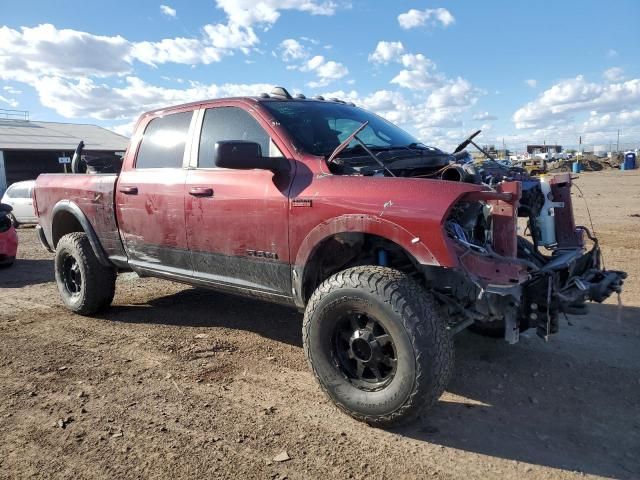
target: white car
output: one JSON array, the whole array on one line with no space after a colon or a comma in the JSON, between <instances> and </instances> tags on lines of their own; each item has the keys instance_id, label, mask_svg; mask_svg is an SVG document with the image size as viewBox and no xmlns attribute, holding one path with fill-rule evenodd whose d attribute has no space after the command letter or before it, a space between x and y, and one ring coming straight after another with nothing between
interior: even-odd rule
<instances>
[{"instance_id":1,"label":"white car","mask_svg":"<svg viewBox=\"0 0 640 480\"><path fill-rule=\"evenodd\" d=\"M35 184L35 180L29 180L14 183L9 186L2 198L1 202L10 205L13 209L10 215L15 226L22 224L34 224L38 223L38 219L35 214L32 197L33 188Z\"/></svg>"}]
</instances>

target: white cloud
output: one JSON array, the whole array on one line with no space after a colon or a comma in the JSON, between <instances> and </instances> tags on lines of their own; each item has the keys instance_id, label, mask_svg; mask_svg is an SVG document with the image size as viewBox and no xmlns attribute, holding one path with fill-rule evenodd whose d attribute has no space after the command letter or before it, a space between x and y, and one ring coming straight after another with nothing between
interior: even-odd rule
<instances>
[{"instance_id":1,"label":"white cloud","mask_svg":"<svg viewBox=\"0 0 640 480\"><path fill-rule=\"evenodd\" d=\"M320 55L316 55L310 59L298 68L300 71L307 72L313 72L317 75L318 79L314 81L309 82L308 86L315 88L327 86L329 84L333 81L344 77L349 73L348 69L343 64L330 60L326 60L324 56Z\"/></svg>"},{"instance_id":2,"label":"white cloud","mask_svg":"<svg viewBox=\"0 0 640 480\"><path fill-rule=\"evenodd\" d=\"M304 65L300 67L301 72L302 71L311 71L316 69L325 62L325 58L324 57L320 55L316 55L305 63Z\"/></svg>"},{"instance_id":3,"label":"white cloud","mask_svg":"<svg viewBox=\"0 0 640 480\"><path fill-rule=\"evenodd\" d=\"M459 77L456 79L448 82L443 86L433 91L427 98L427 106L431 108L438 109L446 107L460 107L472 105L477 101L477 92L468 81Z\"/></svg>"},{"instance_id":4,"label":"white cloud","mask_svg":"<svg viewBox=\"0 0 640 480\"><path fill-rule=\"evenodd\" d=\"M418 90L432 89L442 84L445 79L443 75L437 72L435 63L422 54L418 54L406 53L399 58L404 67L390 82L409 89Z\"/></svg>"},{"instance_id":5,"label":"white cloud","mask_svg":"<svg viewBox=\"0 0 640 480\"><path fill-rule=\"evenodd\" d=\"M616 57L618 56L618 52L614 49L609 49L607 52L607 57L611 58Z\"/></svg>"},{"instance_id":6,"label":"white cloud","mask_svg":"<svg viewBox=\"0 0 640 480\"><path fill-rule=\"evenodd\" d=\"M297 0L216 0L217 6L227 14L230 23L246 27L250 26L257 23L272 24L276 22L280 15L280 10L295 10L309 13L313 15L333 15L336 10L337 6L333 1Z\"/></svg>"},{"instance_id":7,"label":"white cloud","mask_svg":"<svg viewBox=\"0 0 640 480\"><path fill-rule=\"evenodd\" d=\"M345 76L349 73L348 69L343 64L333 61L327 61L315 69L319 77L323 79L328 79L332 80L339 79Z\"/></svg>"},{"instance_id":8,"label":"white cloud","mask_svg":"<svg viewBox=\"0 0 640 480\"><path fill-rule=\"evenodd\" d=\"M528 103L516 111L513 116L516 128L538 128L554 123L567 122L572 115L580 112L597 111L603 113L626 109L634 105L640 105L640 79L634 79L623 82L600 84L586 81L584 76L580 75L575 78L561 81L539 95L537 99Z\"/></svg>"},{"instance_id":9,"label":"white cloud","mask_svg":"<svg viewBox=\"0 0 640 480\"><path fill-rule=\"evenodd\" d=\"M280 55L282 60L286 62L304 59L308 57L309 53L305 47L301 43L294 39L284 39L280 44Z\"/></svg>"},{"instance_id":10,"label":"white cloud","mask_svg":"<svg viewBox=\"0 0 640 480\"><path fill-rule=\"evenodd\" d=\"M607 81L612 82L618 82L624 80L624 70L619 67L613 67L604 71L603 76Z\"/></svg>"},{"instance_id":11,"label":"white cloud","mask_svg":"<svg viewBox=\"0 0 640 480\"><path fill-rule=\"evenodd\" d=\"M231 23L227 25L223 24L209 25L204 25L204 30L207 35L211 47L217 49L230 50L239 48L244 49L259 43L259 40L253 29L244 27L236 24Z\"/></svg>"},{"instance_id":12,"label":"white cloud","mask_svg":"<svg viewBox=\"0 0 640 480\"><path fill-rule=\"evenodd\" d=\"M381 64L385 64L398 59L405 51L403 44L400 42L393 42L379 41L373 53L369 54L368 58L369 62Z\"/></svg>"},{"instance_id":13,"label":"white cloud","mask_svg":"<svg viewBox=\"0 0 640 480\"><path fill-rule=\"evenodd\" d=\"M175 9L169 6L165 5L160 5L160 7L161 13L169 17L176 17L177 13Z\"/></svg>"},{"instance_id":14,"label":"white cloud","mask_svg":"<svg viewBox=\"0 0 640 480\"><path fill-rule=\"evenodd\" d=\"M164 39L157 42L152 42L146 41L133 44L131 50L131 57L142 62L150 65L154 65L168 63L176 63L192 65L199 63L208 64L220 61L224 52L217 48L204 45L199 39L179 38Z\"/></svg>"},{"instance_id":15,"label":"white cloud","mask_svg":"<svg viewBox=\"0 0 640 480\"><path fill-rule=\"evenodd\" d=\"M0 27L0 79L13 80L29 84L36 78L43 75L76 76L85 76L89 75L104 76L124 74L131 70L130 43L121 36L100 36L68 29L58 29L50 24L44 24L34 27L23 27L18 31L5 26Z\"/></svg>"},{"instance_id":16,"label":"white cloud","mask_svg":"<svg viewBox=\"0 0 640 480\"><path fill-rule=\"evenodd\" d=\"M3 90L12 95L18 95L22 94L22 91L15 88L11 86L5 86L4 85Z\"/></svg>"},{"instance_id":17,"label":"white cloud","mask_svg":"<svg viewBox=\"0 0 640 480\"><path fill-rule=\"evenodd\" d=\"M446 8L438 8L434 9L427 9L423 10L411 9L404 13L400 14L397 18L399 25L404 29L410 29L427 25L428 26L441 26L445 28L456 22L455 19L451 13Z\"/></svg>"},{"instance_id":18,"label":"white cloud","mask_svg":"<svg viewBox=\"0 0 640 480\"><path fill-rule=\"evenodd\" d=\"M9 105L10 107L14 108L18 106L20 104L19 103L16 99L4 97L5 96L0 95L0 103L4 103Z\"/></svg>"},{"instance_id":19,"label":"white cloud","mask_svg":"<svg viewBox=\"0 0 640 480\"><path fill-rule=\"evenodd\" d=\"M603 130L608 130L623 126L640 126L640 109L635 110L625 110L618 112L612 112L604 114L600 114L595 111L591 112L589 117L582 125L583 130L588 133L599 132Z\"/></svg>"},{"instance_id":20,"label":"white cloud","mask_svg":"<svg viewBox=\"0 0 640 480\"><path fill-rule=\"evenodd\" d=\"M472 120L479 121L487 121L496 120L497 118L496 116L492 115L485 111L486 112L479 112L475 114L472 116Z\"/></svg>"},{"instance_id":21,"label":"white cloud","mask_svg":"<svg viewBox=\"0 0 640 480\"><path fill-rule=\"evenodd\" d=\"M525 79L525 84L530 87L532 88L536 88L537 86L537 80L535 79L527 79L526 81Z\"/></svg>"}]
</instances>

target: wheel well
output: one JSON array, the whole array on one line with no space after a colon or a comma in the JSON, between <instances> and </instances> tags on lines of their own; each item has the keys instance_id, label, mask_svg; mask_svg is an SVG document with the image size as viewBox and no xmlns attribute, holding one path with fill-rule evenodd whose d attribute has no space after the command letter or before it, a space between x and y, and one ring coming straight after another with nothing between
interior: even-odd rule
<instances>
[{"instance_id":1,"label":"wheel well","mask_svg":"<svg viewBox=\"0 0 640 480\"><path fill-rule=\"evenodd\" d=\"M305 304L320 283L332 275L347 268L362 265L384 265L401 271L419 276L418 264L414 258L399 245L383 237L359 232L344 232L335 234L322 240L314 249L305 265L302 282L302 294Z\"/></svg>"},{"instance_id":2,"label":"wheel well","mask_svg":"<svg viewBox=\"0 0 640 480\"><path fill-rule=\"evenodd\" d=\"M52 239L53 245L51 246L55 249L60 238L67 234L75 232L83 232L84 230L78 219L71 213L63 210L57 213L54 218L52 224Z\"/></svg>"}]
</instances>

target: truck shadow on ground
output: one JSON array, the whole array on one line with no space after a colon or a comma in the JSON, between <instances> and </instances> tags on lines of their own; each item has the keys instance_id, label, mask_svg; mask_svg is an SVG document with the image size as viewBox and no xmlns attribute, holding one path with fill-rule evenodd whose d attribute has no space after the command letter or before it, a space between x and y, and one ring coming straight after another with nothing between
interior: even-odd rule
<instances>
[{"instance_id":1,"label":"truck shadow on ground","mask_svg":"<svg viewBox=\"0 0 640 480\"><path fill-rule=\"evenodd\" d=\"M0 288L21 288L27 286L51 282L55 281L53 263L52 259L17 259L11 267L0 269Z\"/></svg>"},{"instance_id":2,"label":"truck shadow on ground","mask_svg":"<svg viewBox=\"0 0 640 480\"><path fill-rule=\"evenodd\" d=\"M489 456L597 475L620 478L637 478L640 473L640 388L640 308L624 307L621 312L614 305L593 305L591 315L571 318L572 327L562 320L562 331L546 344L531 331L524 334L517 345L509 346L500 340L488 339L466 332L456 337L456 368L446 394L434 408L411 426L393 429L394 433L410 438ZM166 324L187 327L221 327L250 331L300 348L302 315L291 308L198 289L187 289L176 294L157 298L144 305L113 306L102 318L121 322Z\"/></svg>"},{"instance_id":3,"label":"truck shadow on ground","mask_svg":"<svg viewBox=\"0 0 640 480\"><path fill-rule=\"evenodd\" d=\"M189 327L220 327L254 332L264 337L302 348L302 315L294 309L286 306L216 292L204 289L190 288L168 296L155 298L142 305L115 305L100 315L104 319L115 321L133 323L151 323Z\"/></svg>"},{"instance_id":4,"label":"truck shadow on ground","mask_svg":"<svg viewBox=\"0 0 640 480\"><path fill-rule=\"evenodd\" d=\"M571 317L572 327L563 320L561 332L546 343L531 331L523 335L519 344L513 346L466 332L456 338L456 369L445 396L425 417L411 426L396 430L401 435L475 453L557 468L616 478L637 478L640 474L640 331L640 308L624 306L618 322L618 307L611 305L592 305L590 314L585 317Z\"/></svg>"}]
</instances>

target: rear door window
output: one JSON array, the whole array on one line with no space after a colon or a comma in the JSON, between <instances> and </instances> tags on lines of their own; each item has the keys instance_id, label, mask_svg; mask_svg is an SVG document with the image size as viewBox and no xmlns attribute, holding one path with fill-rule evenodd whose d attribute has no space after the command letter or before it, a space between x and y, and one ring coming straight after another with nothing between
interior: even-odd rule
<instances>
[{"instance_id":1,"label":"rear door window","mask_svg":"<svg viewBox=\"0 0 640 480\"><path fill-rule=\"evenodd\" d=\"M152 119L147 126L137 155L136 164L136 169L155 168L182 168L186 141L193 112L182 112Z\"/></svg>"},{"instance_id":2,"label":"rear door window","mask_svg":"<svg viewBox=\"0 0 640 480\"><path fill-rule=\"evenodd\" d=\"M274 153L274 146L268 134L249 113L238 107L218 107L207 109L205 112L199 146L198 163L198 168L215 168L214 161L214 151L215 143L221 141L251 141L260 145L263 156L280 156Z\"/></svg>"}]
</instances>

